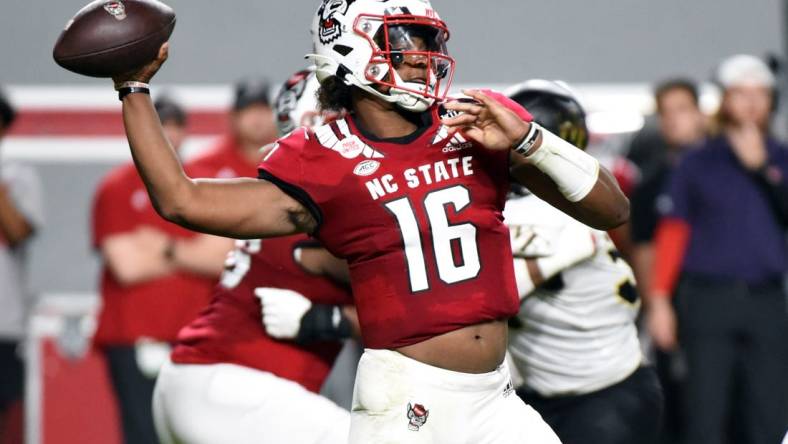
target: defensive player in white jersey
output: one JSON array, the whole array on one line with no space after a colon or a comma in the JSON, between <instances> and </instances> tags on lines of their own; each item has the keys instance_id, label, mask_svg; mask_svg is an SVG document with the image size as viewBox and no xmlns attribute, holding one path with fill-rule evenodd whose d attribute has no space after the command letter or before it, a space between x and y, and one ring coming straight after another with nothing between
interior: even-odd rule
<instances>
[{"instance_id":1,"label":"defensive player in white jersey","mask_svg":"<svg viewBox=\"0 0 788 444\"><path fill-rule=\"evenodd\" d=\"M661 390L655 372L644 364L635 324L640 305L631 268L621 257L606 232L590 228L558 210L521 187L515 187L504 213L512 235L516 278L522 303L519 315L510 322L510 354L525 383L516 391L525 401L536 409L551 426L564 444L612 444L651 443L658 433L662 406ZM533 79L514 88L508 95L529 110L541 125L580 148L588 144L584 110L570 90L559 83Z\"/></svg>"}]
</instances>

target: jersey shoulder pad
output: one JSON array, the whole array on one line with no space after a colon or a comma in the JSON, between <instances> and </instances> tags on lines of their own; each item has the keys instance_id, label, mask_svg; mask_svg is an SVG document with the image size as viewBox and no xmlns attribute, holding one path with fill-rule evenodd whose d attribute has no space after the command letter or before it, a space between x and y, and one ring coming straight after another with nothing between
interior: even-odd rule
<instances>
[{"instance_id":1,"label":"jersey shoulder pad","mask_svg":"<svg viewBox=\"0 0 788 444\"><path fill-rule=\"evenodd\" d=\"M315 128L313 132L313 136L315 140L322 148L334 151L346 159L354 159L360 157L371 159L384 158L383 154L379 152L367 144L353 132L346 117Z\"/></svg>"},{"instance_id":2,"label":"jersey shoulder pad","mask_svg":"<svg viewBox=\"0 0 788 444\"><path fill-rule=\"evenodd\" d=\"M300 172L300 165L303 152L308 143L308 136L305 128L300 128L274 142L260 163L257 169L266 171L277 176L288 170L294 170L297 165Z\"/></svg>"}]
</instances>

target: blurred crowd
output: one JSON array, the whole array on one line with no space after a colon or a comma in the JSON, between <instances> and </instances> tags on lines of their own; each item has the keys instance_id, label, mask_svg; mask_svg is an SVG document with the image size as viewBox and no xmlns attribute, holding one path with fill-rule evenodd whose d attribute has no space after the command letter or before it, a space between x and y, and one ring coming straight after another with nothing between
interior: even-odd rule
<instances>
[{"instance_id":1,"label":"blurred crowd","mask_svg":"<svg viewBox=\"0 0 788 444\"><path fill-rule=\"evenodd\" d=\"M700 112L698 88L690 79L674 79L656 86L658 132L642 132L635 137L627 155L641 170L641 179L632 196L631 234L633 242L632 260L646 303L644 328L654 345L654 356L666 397L665 442L767 442L775 439L773 431L787 428L784 375L788 374L788 345L785 341L788 322L784 284L786 260L785 229L788 189L783 179L788 167L785 146L772 136L771 125L778 95L775 73L757 57L741 55L725 59L717 69L715 79L721 90L721 103L716 114L708 118Z\"/></svg>"},{"instance_id":2,"label":"blurred crowd","mask_svg":"<svg viewBox=\"0 0 788 444\"><path fill-rule=\"evenodd\" d=\"M772 126L778 99L778 75L759 57L740 55L727 58L716 68L714 81L721 91L719 108L713 116L702 113L698 83L690 78L671 78L654 86L655 122L633 135L624 153L637 173L627 175L632 212L628 226L613 236L635 272L643 306L640 324L642 347L659 374L665 397L662 443L769 443L788 426L788 313L786 309L785 273L788 263L785 234L788 221L788 146L774 137ZM93 247L102 260L100 287L102 306L93 345L104 357L117 400L125 443L157 443L150 405L157 373L178 333L207 305L234 241L191 232L159 218L132 163L111 170L95 192L92 220ZM25 337L25 315L31 308L25 285L26 246L45 226L41 184L33 167L5 160L0 165L0 409L0 444L20 436L21 404L24 391L24 365L19 349ZM247 78L236 85L228 133L215 145L184 164L191 178L256 177L261 147L277 139L277 126L267 82ZM155 104L167 136L176 151L187 137L187 112L176 102L161 94ZM14 122L14 106L0 94L0 139Z\"/></svg>"}]
</instances>

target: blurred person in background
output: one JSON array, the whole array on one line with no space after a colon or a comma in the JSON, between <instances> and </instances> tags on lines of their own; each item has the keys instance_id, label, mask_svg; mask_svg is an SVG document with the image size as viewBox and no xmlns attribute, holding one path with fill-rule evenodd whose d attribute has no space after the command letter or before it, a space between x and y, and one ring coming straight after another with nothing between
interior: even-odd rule
<instances>
[{"instance_id":1,"label":"blurred person in background","mask_svg":"<svg viewBox=\"0 0 788 444\"><path fill-rule=\"evenodd\" d=\"M273 239L240 241L228 258L220 284L215 288L212 301L195 320L181 330L169 362L161 370L154 394L154 408L157 430L163 443L213 444L276 443L347 443L351 414L318 394L346 337L354 330L352 300L348 285L349 274L345 262L335 258L307 235L301 234ZM283 136L304 123L309 127L322 124L315 95L319 85L313 71L300 71L287 81L275 101L276 121Z\"/></svg>"},{"instance_id":2,"label":"blurred person in background","mask_svg":"<svg viewBox=\"0 0 788 444\"><path fill-rule=\"evenodd\" d=\"M120 413L124 439L127 444L156 443L151 408L156 373L166 357L169 342L174 341L178 330L196 316L200 309L209 301L211 289L221 273L225 255L232 248L233 240L194 233L166 221L157 215L148 198L143 183L131 162L113 170L103 179L94 198L93 219L94 246L100 252L103 262L101 285L102 306L94 342L106 358ZM179 150L186 135L186 114L177 103L162 97L155 104L164 132L173 146ZM218 167L212 171L203 165L186 169L190 174L213 177Z\"/></svg>"},{"instance_id":3,"label":"blurred person in background","mask_svg":"<svg viewBox=\"0 0 788 444\"><path fill-rule=\"evenodd\" d=\"M24 364L21 357L20 345L25 336L27 314L32 306L32 302L26 280L26 257L27 247L34 234L43 226L43 199L41 182L33 168L0 157L0 443L21 438L21 402L24 390ZM15 110L5 96L0 91L0 142L15 119Z\"/></svg>"},{"instance_id":4,"label":"blurred person in background","mask_svg":"<svg viewBox=\"0 0 788 444\"><path fill-rule=\"evenodd\" d=\"M517 388L518 395L541 414L564 444L645 444L653 442L658 434L662 409L661 389L655 371L644 362L635 324L640 305L632 270L620 255L608 234L591 228L561 212L522 187L514 185L503 216L512 234L518 292L522 300L519 315L511 321L509 349L513 361L523 380L523 385ZM532 79L520 85L510 94L511 98L531 112L536 122L581 149L585 148L588 141L584 110L574 95L559 83Z\"/></svg>"},{"instance_id":5,"label":"blurred person in background","mask_svg":"<svg viewBox=\"0 0 788 444\"><path fill-rule=\"evenodd\" d=\"M697 86L692 80L680 78L663 81L655 89L655 97L659 131L650 144L644 144L636 141L651 137L646 135L636 136L629 153L630 157L640 165L641 179L635 188L631 198L631 217L630 224L632 240L634 244L632 259L640 290L647 289L653 261L653 238L659 217L657 207L658 197L662 192L669 177L685 150L690 147L695 147L702 142L706 134L705 118L699 107L699 98Z\"/></svg>"},{"instance_id":6,"label":"blurred person in background","mask_svg":"<svg viewBox=\"0 0 788 444\"><path fill-rule=\"evenodd\" d=\"M677 156L685 146L698 143L705 135L705 117L702 113L699 106L699 92L697 84L693 80L682 77L675 77L663 81L657 84L654 90L654 94L657 116L657 124L647 126L637 133L629 145L627 152L627 157L636 164L641 173L643 178L649 178L658 174L666 164L674 163Z\"/></svg>"},{"instance_id":7,"label":"blurred person in background","mask_svg":"<svg viewBox=\"0 0 788 444\"><path fill-rule=\"evenodd\" d=\"M647 324L656 345L663 350L673 350L680 339L688 364L686 442L716 444L726 442L744 442L762 444L778 442L785 431L788 408L785 378L788 373L788 319L784 286L786 259L785 229L788 218L788 150L770 135L770 122L775 96L775 77L764 62L754 56L738 55L725 60L718 68L716 77L724 92L718 117L719 133L685 155L671 177L655 243L655 262ZM730 438L733 418L744 439ZM676 293L676 312L670 299Z\"/></svg>"},{"instance_id":8,"label":"blurred person in background","mask_svg":"<svg viewBox=\"0 0 788 444\"><path fill-rule=\"evenodd\" d=\"M248 78L240 80L235 86L233 106L229 116L229 133L220 139L217 144L184 165L197 170L192 172L191 177L214 177L218 178L257 177L257 167L261 159L260 148L274 141L277 137L277 129L270 101L270 90L268 82L261 78Z\"/></svg>"},{"instance_id":9,"label":"blurred person in background","mask_svg":"<svg viewBox=\"0 0 788 444\"><path fill-rule=\"evenodd\" d=\"M659 218L658 198L663 192L671 173L687 149L698 146L706 137L706 120L699 106L698 86L690 79L674 78L658 84L654 91L658 122L658 132L652 135L650 130L643 130L633 141L629 156L640 163L641 178L631 197L630 235L633 245L630 259L637 279L640 294L647 295L653 266L653 238ZM663 388L665 399L665 413L663 425L663 443L674 443L678 437L683 408L681 400L682 361L678 355L656 348L654 360Z\"/></svg>"}]
</instances>

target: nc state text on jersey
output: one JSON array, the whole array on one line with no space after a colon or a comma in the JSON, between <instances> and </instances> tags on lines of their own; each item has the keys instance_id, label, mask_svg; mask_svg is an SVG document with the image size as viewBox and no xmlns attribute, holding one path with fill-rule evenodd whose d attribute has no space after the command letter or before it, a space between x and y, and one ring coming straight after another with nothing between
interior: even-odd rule
<instances>
[{"instance_id":1,"label":"nc state text on jersey","mask_svg":"<svg viewBox=\"0 0 788 444\"><path fill-rule=\"evenodd\" d=\"M473 175L472 162L472 156L464 156L466 157L448 159L407 169L402 172L404 183L408 188L413 189L423 185L430 185L452 179ZM386 174L380 177L370 180L366 182L366 186L373 200L377 200L386 195L398 192L400 188L400 182L391 174Z\"/></svg>"}]
</instances>

